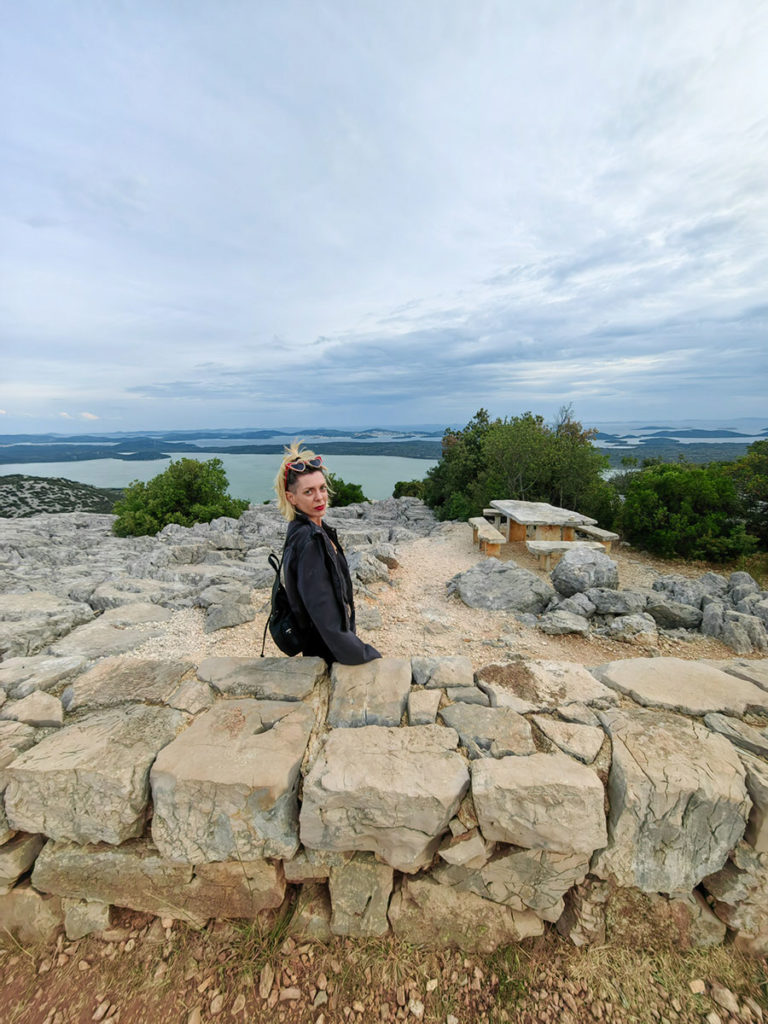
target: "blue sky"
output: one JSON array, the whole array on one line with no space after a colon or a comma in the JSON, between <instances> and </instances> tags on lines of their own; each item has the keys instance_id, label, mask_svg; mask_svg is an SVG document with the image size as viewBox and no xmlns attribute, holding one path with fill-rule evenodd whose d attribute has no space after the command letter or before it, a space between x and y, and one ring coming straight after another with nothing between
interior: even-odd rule
<instances>
[{"instance_id":1,"label":"blue sky","mask_svg":"<svg viewBox=\"0 0 768 1024\"><path fill-rule=\"evenodd\" d=\"M319 424L339 426L464 422L482 405L498 416L532 410L548 417L569 401L582 421L768 416L768 4L758 0L621 2L437 0L216 0L29 0L5 6L0 35L0 433Z\"/></svg>"}]
</instances>

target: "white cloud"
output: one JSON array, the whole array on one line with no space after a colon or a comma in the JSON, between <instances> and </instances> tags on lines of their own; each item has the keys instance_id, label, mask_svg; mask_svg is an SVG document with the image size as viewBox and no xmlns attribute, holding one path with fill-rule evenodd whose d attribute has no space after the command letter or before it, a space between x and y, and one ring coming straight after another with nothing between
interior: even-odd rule
<instances>
[{"instance_id":1,"label":"white cloud","mask_svg":"<svg viewBox=\"0 0 768 1024\"><path fill-rule=\"evenodd\" d=\"M0 415L7 415L7 411L4 409L0 409Z\"/></svg>"},{"instance_id":2,"label":"white cloud","mask_svg":"<svg viewBox=\"0 0 768 1024\"><path fill-rule=\"evenodd\" d=\"M80 417L87 420L97 420L101 418L99 416L89 412L81 412Z\"/></svg>"},{"instance_id":3,"label":"white cloud","mask_svg":"<svg viewBox=\"0 0 768 1024\"><path fill-rule=\"evenodd\" d=\"M62 418L69 420L73 419L73 418L69 413L65 412L60 412L59 415Z\"/></svg>"}]
</instances>

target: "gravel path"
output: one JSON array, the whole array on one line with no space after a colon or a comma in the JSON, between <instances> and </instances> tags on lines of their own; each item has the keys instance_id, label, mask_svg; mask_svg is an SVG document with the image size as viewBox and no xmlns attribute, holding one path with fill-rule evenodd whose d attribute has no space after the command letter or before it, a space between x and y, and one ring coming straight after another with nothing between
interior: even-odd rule
<instances>
[{"instance_id":1,"label":"gravel path","mask_svg":"<svg viewBox=\"0 0 768 1024\"><path fill-rule=\"evenodd\" d=\"M719 642L697 634L687 641L660 637L656 643L625 643L598 637L549 636L534 628L522 626L509 612L468 608L457 596L447 596L446 584L452 577L476 564L482 558L472 543L471 529L463 523L446 523L428 537L397 545L400 566L390 572L390 581L370 587L376 599L361 596L356 599L360 616L364 621L367 609L378 609L383 624L375 629L358 628L359 635L387 656L467 654L476 668L518 654L535 658L578 662L590 666L614 659L662 654L691 659L734 657L732 652ZM253 602L258 614L253 622L208 634L202 630L203 614L199 608L175 612L161 636L150 639L134 652L134 656L173 658L188 656L194 660L209 656L258 656L271 593L266 589L253 591ZM650 587L657 576L674 572L696 578L707 568L666 563L621 547L610 555L618 562L621 587ZM513 561L545 578L549 578L521 543L504 546L501 559ZM268 636L265 654L280 655Z\"/></svg>"}]
</instances>

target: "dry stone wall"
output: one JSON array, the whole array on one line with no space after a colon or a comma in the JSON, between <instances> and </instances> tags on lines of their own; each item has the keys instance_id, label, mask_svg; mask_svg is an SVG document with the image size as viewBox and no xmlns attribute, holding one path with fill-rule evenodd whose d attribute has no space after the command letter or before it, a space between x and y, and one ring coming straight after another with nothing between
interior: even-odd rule
<instances>
[{"instance_id":1,"label":"dry stone wall","mask_svg":"<svg viewBox=\"0 0 768 1024\"><path fill-rule=\"evenodd\" d=\"M409 941L487 951L555 927L577 944L610 941L610 921L633 905L675 931L681 946L720 943L728 936L747 951L768 952L768 663L764 660L697 663L665 658L623 660L591 670L571 663L513 660L474 671L466 658L385 659L358 667L328 666L318 659L207 658L199 664L112 656L92 665L40 654L0 662L0 683L16 718L0 719L0 925L26 941L47 939L63 926L71 938L109 928L110 907L124 907L201 926L212 918L255 918L287 903L294 907L293 928L307 937L400 935ZM59 701L63 721L51 724L50 709L24 703L36 695Z\"/></svg>"}]
</instances>

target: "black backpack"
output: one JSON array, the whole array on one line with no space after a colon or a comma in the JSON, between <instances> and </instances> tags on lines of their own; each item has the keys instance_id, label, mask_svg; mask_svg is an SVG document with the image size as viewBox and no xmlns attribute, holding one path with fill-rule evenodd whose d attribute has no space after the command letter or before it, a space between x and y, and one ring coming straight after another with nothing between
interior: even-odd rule
<instances>
[{"instance_id":1,"label":"black backpack","mask_svg":"<svg viewBox=\"0 0 768 1024\"><path fill-rule=\"evenodd\" d=\"M264 630L261 657L264 657L267 629L278 648L285 654L292 657L302 653L302 635L300 627L291 609L286 591L280 576L285 551L279 561L273 552L268 557L268 562L276 573L276 577L272 587L271 608Z\"/></svg>"}]
</instances>

